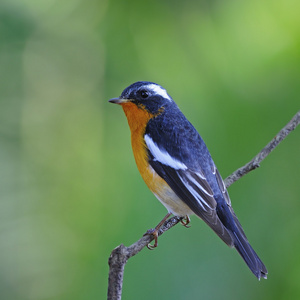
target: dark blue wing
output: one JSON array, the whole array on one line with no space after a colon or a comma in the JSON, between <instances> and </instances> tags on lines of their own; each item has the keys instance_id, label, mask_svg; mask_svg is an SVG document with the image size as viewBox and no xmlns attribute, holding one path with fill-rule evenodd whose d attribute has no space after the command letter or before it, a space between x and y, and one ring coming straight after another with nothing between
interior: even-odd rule
<instances>
[{"instance_id":1,"label":"dark blue wing","mask_svg":"<svg viewBox=\"0 0 300 300\"><path fill-rule=\"evenodd\" d=\"M223 181L213 162L206 146L199 134L194 128L185 118L182 114L174 114L180 117L172 119L164 116L161 121L166 124L160 127L158 122L151 124L151 119L148 125L153 127L149 130L146 129L145 139L148 150L148 159L149 163L159 176L163 178L180 199L198 216L206 222L228 246L235 247L250 269L258 278L262 277L266 278L267 270L249 243L241 226L231 206L230 199ZM164 128L163 132L160 128Z\"/></svg>"}]
</instances>

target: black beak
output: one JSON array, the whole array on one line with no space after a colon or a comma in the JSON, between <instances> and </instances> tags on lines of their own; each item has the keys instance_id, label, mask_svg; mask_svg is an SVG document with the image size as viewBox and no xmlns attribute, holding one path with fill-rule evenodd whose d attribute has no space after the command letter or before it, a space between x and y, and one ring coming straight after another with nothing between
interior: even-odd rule
<instances>
[{"instance_id":1,"label":"black beak","mask_svg":"<svg viewBox=\"0 0 300 300\"><path fill-rule=\"evenodd\" d=\"M113 98L108 101L111 103L117 104L121 104L124 103L132 101L129 99L117 98Z\"/></svg>"}]
</instances>

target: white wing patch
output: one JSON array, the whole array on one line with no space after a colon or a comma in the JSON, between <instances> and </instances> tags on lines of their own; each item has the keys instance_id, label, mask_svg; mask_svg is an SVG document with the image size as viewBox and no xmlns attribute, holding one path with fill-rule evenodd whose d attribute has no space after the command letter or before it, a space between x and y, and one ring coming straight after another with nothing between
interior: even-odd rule
<instances>
[{"instance_id":1,"label":"white wing patch","mask_svg":"<svg viewBox=\"0 0 300 300\"><path fill-rule=\"evenodd\" d=\"M187 166L171 156L166 150L162 149L161 150L155 142L154 142L150 136L146 134L144 137L147 146L154 158L154 160L158 161L163 164L171 167L177 170L181 169L182 170L186 170Z\"/></svg>"},{"instance_id":2,"label":"white wing patch","mask_svg":"<svg viewBox=\"0 0 300 300\"><path fill-rule=\"evenodd\" d=\"M155 84L151 84L147 85L147 87L148 89L153 91L154 93L159 95L169 100L170 101L172 101L171 97L168 95L166 90L160 86Z\"/></svg>"}]
</instances>

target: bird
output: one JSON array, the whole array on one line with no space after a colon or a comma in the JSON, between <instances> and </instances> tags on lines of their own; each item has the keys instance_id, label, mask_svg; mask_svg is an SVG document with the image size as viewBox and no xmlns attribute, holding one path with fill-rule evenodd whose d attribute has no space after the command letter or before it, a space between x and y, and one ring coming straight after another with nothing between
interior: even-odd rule
<instances>
[{"instance_id":1,"label":"bird","mask_svg":"<svg viewBox=\"0 0 300 300\"><path fill-rule=\"evenodd\" d=\"M237 217L232 207L231 201L223 180L215 164L205 143L196 129L188 120L168 93L163 87L153 82L143 81L138 81L125 88L119 97L110 99L108 102L121 105L126 116L131 133L131 143L135 160L139 171L147 186L159 201L164 205L168 212L164 219L153 229L146 233L154 235L155 244L150 248L155 248L157 244L158 231L161 225L172 215L181 217L183 225L187 226L190 221L189 216L195 215L201 219L231 248L235 248L257 279L266 278L268 273L266 267L251 246Z\"/></svg>"}]
</instances>

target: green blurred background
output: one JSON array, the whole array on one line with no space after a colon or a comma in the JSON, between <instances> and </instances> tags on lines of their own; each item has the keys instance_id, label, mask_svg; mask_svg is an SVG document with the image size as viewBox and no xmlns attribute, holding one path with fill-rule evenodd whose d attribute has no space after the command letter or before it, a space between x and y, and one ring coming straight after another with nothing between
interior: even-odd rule
<instances>
[{"instance_id":1,"label":"green blurred background","mask_svg":"<svg viewBox=\"0 0 300 300\"><path fill-rule=\"evenodd\" d=\"M0 298L4 300L45 299L106 299L108 258L112 249L122 243L129 245L136 241L146 230L156 225L167 211L147 189L136 168L131 150L129 129L121 108L107 103L108 99L119 95L126 86L138 80L154 81L165 87L204 138L221 173L225 177L251 159L292 117L300 108L300 2L296 0L238 1L182 1L160 0L147 1L71 0L1 0L0 8ZM251 243L268 268L270 278L258 282L235 251L230 249L201 221L193 216L190 230L178 225L159 239L159 248L151 252L146 249L127 262L122 299L300 299L300 180L300 127L263 162L261 167L231 186L229 190L233 205Z\"/></svg>"}]
</instances>

